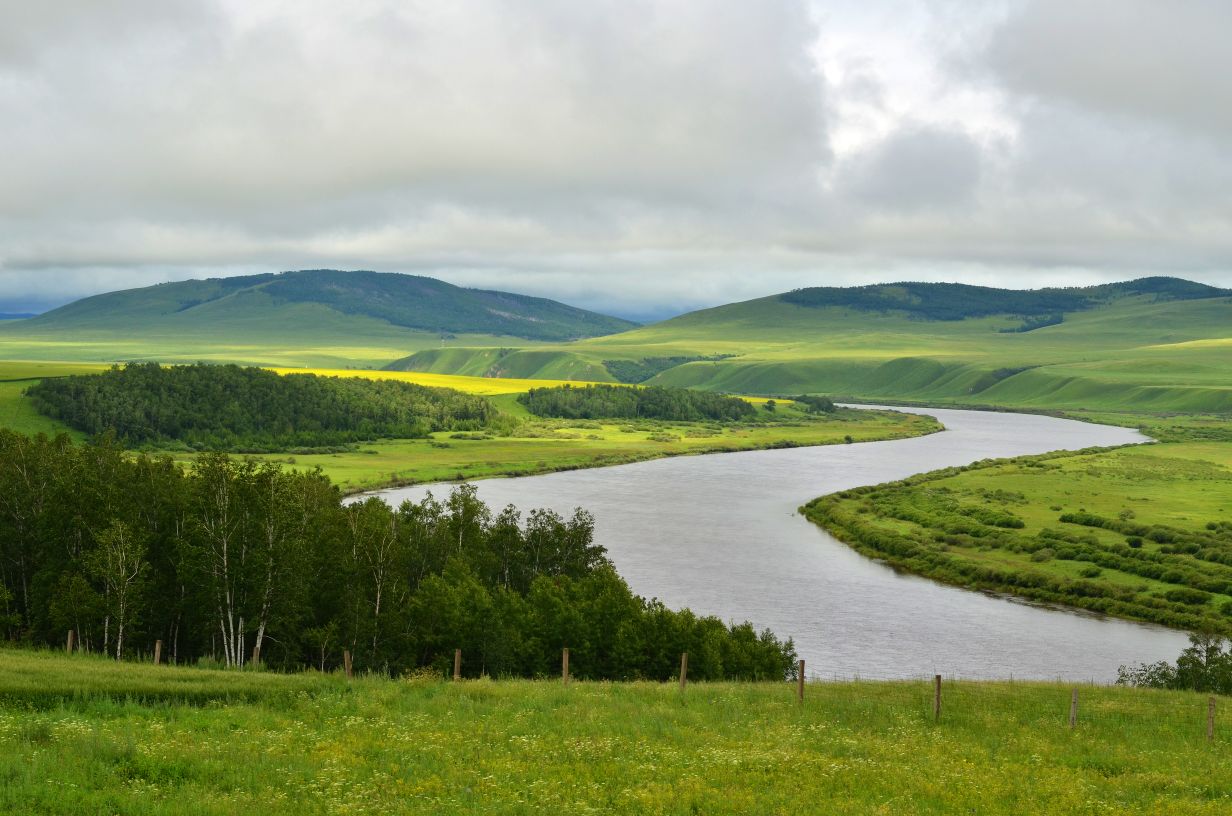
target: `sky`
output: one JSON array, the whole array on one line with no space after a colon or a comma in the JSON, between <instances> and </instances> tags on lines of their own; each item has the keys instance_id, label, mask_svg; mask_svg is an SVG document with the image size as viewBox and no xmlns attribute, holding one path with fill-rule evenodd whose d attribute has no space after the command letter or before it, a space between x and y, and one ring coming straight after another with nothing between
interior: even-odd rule
<instances>
[{"instance_id":1,"label":"sky","mask_svg":"<svg viewBox=\"0 0 1232 816\"><path fill-rule=\"evenodd\" d=\"M804 286L949 279L1008 287L1083 284L1161 273L1232 286L1232 47L1232 5L1224 0L816 0L451 0L39 0L0 1L0 312L37 311L87 294L178 279L322 267L426 274L459 284L537 294L643 320Z\"/></svg>"}]
</instances>

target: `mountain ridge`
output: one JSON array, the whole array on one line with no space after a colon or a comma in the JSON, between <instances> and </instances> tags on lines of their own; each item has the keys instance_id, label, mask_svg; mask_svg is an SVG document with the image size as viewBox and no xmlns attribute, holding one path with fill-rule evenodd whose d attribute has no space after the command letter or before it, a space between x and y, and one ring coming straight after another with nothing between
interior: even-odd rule
<instances>
[{"instance_id":1,"label":"mountain ridge","mask_svg":"<svg viewBox=\"0 0 1232 816\"><path fill-rule=\"evenodd\" d=\"M319 269L171 282L95 295L71 303L22 322L31 331L114 328L118 322L127 322L133 330L156 328L174 330L177 323L188 325L218 318L230 305L254 312L252 320L277 320L275 310L291 306L320 306L345 316L375 319L400 328L445 334L484 334L538 341L563 341L599 336L635 327L635 323L547 299L508 292L460 287L428 277L360 270L348 271Z\"/></svg>"}]
</instances>

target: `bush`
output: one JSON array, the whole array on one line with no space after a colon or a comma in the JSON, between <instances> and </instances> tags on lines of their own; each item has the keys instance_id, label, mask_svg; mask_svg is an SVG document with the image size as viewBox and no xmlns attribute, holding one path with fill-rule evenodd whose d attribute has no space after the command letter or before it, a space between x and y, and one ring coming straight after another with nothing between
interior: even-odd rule
<instances>
[{"instance_id":1,"label":"bush","mask_svg":"<svg viewBox=\"0 0 1232 816\"><path fill-rule=\"evenodd\" d=\"M1196 606L1205 604L1209 601L1211 596L1208 593L1184 587L1179 587L1165 592L1164 596L1167 600L1177 603Z\"/></svg>"}]
</instances>

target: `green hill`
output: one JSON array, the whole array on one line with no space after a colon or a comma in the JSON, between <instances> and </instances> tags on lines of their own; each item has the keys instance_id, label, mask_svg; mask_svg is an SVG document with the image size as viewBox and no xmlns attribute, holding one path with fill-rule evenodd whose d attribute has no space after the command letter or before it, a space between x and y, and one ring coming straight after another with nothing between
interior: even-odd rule
<instances>
[{"instance_id":1,"label":"green hill","mask_svg":"<svg viewBox=\"0 0 1232 816\"><path fill-rule=\"evenodd\" d=\"M502 292L462 288L430 278L388 273L311 270L227 278L176 282L89 297L34 318L0 326L0 356L10 359L128 360L133 359L191 360L212 359L297 365L379 365L418 349L450 344L501 345L571 340L622 331L636 324L544 299Z\"/></svg>"},{"instance_id":2,"label":"green hill","mask_svg":"<svg viewBox=\"0 0 1232 816\"><path fill-rule=\"evenodd\" d=\"M586 381L599 382L615 381L603 363L566 351L504 348L450 348L422 350L384 366L385 370L457 374L469 376Z\"/></svg>"},{"instance_id":3,"label":"green hill","mask_svg":"<svg viewBox=\"0 0 1232 816\"><path fill-rule=\"evenodd\" d=\"M1172 278L1150 278L1092 287L1022 291L952 284L907 283L849 288L812 288L704 310L619 334L535 349L535 361L544 368L568 359L573 366L602 365L612 374L644 370L650 383L755 394L823 393L855 399L924 401L1043 408L1097 408L1124 411L1232 412L1232 291ZM482 349L452 348L446 357L425 352L401 363L445 374L469 366L482 368Z\"/></svg>"}]
</instances>

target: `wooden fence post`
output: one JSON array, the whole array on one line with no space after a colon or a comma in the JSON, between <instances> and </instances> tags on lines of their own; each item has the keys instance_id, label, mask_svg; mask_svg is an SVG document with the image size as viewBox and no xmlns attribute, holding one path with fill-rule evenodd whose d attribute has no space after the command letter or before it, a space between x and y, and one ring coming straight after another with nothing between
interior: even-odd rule
<instances>
[{"instance_id":1,"label":"wooden fence post","mask_svg":"<svg viewBox=\"0 0 1232 816\"><path fill-rule=\"evenodd\" d=\"M934 676L934 690L933 711L935 721L939 721L941 711L942 693L942 677L939 673Z\"/></svg>"},{"instance_id":2,"label":"wooden fence post","mask_svg":"<svg viewBox=\"0 0 1232 816\"><path fill-rule=\"evenodd\" d=\"M1207 725L1207 742L1213 742L1214 738L1216 703L1216 696L1210 696L1208 702Z\"/></svg>"},{"instance_id":3,"label":"wooden fence post","mask_svg":"<svg viewBox=\"0 0 1232 816\"><path fill-rule=\"evenodd\" d=\"M798 701L802 704L804 699L805 677L805 660L801 659L798 663L797 693Z\"/></svg>"},{"instance_id":4,"label":"wooden fence post","mask_svg":"<svg viewBox=\"0 0 1232 816\"><path fill-rule=\"evenodd\" d=\"M680 678L680 687L681 691L685 690L687 679L688 657L688 652L683 652L681 657Z\"/></svg>"},{"instance_id":5,"label":"wooden fence post","mask_svg":"<svg viewBox=\"0 0 1232 816\"><path fill-rule=\"evenodd\" d=\"M1069 716L1069 727L1072 729L1076 728L1078 708L1078 688L1072 688Z\"/></svg>"},{"instance_id":6,"label":"wooden fence post","mask_svg":"<svg viewBox=\"0 0 1232 816\"><path fill-rule=\"evenodd\" d=\"M567 685L570 679L569 672L569 650L567 647L562 650L562 682Z\"/></svg>"},{"instance_id":7,"label":"wooden fence post","mask_svg":"<svg viewBox=\"0 0 1232 816\"><path fill-rule=\"evenodd\" d=\"M153 661L155 666L160 665L162 646L162 640L156 640L154 651L154 656Z\"/></svg>"},{"instance_id":8,"label":"wooden fence post","mask_svg":"<svg viewBox=\"0 0 1232 816\"><path fill-rule=\"evenodd\" d=\"M453 680L458 682L461 678L461 664L462 654L461 649L455 649L453 669Z\"/></svg>"},{"instance_id":9,"label":"wooden fence post","mask_svg":"<svg viewBox=\"0 0 1232 816\"><path fill-rule=\"evenodd\" d=\"M71 629L67 631L66 649L66 653L70 654L73 652L75 639L75 631Z\"/></svg>"},{"instance_id":10,"label":"wooden fence post","mask_svg":"<svg viewBox=\"0 0 1232 816\"><path fill-rule=\"evenodd\" d=\"M344 650L343 657L345 675L347 679L351 679L353 675L352 666L352 656L350 650Z\"/></svg>"}]
</instances>

